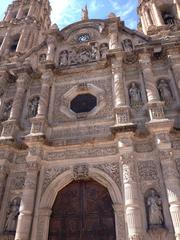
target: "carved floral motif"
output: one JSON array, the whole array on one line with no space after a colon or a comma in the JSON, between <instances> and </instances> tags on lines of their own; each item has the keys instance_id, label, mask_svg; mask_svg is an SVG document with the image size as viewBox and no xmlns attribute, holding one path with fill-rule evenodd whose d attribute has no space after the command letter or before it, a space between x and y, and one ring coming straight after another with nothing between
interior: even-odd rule
<instances>
[{"instance_id":1,"label":"carved floral motif","mask_svg":"<svg viewBox=\"0 0 180 240\"><path fill-rule=\"evenodd\" d=\"M119 163L115 162L111 163L106 163L102 164L94 165L94 167L99 169L103 171L109 175L116 183L118 186L119 188L121 185L120 168Z\"/></svg>"},{"instance_id":2,"label":"carved floral motif","mask_svg":"<svg viewBox=\"0 0 180 240\"><path fill-rule=\"evenodd\" d=\"M49 168L45 170L44 177L43 187L43 191L45 191L45 190L50 183L59 175L68 170L70 169L67 167L60 167L62 168L56 167L52 167L54 168Z\"/></svg>"},{"instance_id":3,"label":"carved floral motif","mask_svg":"<svg viewBox=\"0 0 180 240\"><path fill-rule=\"evenodd\" d=\"M79 165L75 165L73 168L73 172L74 180L78 181L79 180L85 180L89 178L89 168L87 164L78 164Z\"/></svg>"},{"instance_id":4,"label":"carved floral motif","mask_svg":"<svg viewBox=\"0 0 180 240\"><path fill-rule=\"evenodd\" d=\"M138 172L141 179L141 180L146 181L158 180L159 179L158 176L158 171L156 163L153 161L141 161L143 162L138 162Z\"/></svg>"},{"instance_id":5,"label":"carved floral motif","mask_svg":"<svg viewBox=\"0 0 180 240\"><path fill-rule=\"evenodd\" d=\"M24 188L25 179L26 173L24 172L17 172L19 173L14 173L11 177L11 190L20 190Z\"/></svg>"}]
</instances>

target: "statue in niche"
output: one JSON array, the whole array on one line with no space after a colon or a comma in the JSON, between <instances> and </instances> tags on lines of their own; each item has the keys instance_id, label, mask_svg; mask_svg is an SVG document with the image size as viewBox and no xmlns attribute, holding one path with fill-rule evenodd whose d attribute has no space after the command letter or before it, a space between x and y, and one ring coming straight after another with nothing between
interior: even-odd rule
<instances>
[{"instance_id":1,"label":"statue in niche","mask_svg":"<svg viewBox=\"0 0 180 240\"><path fill-rule=\"evenodd\" d=\"M159 95L160 93L160 99L165 102L166 105L169 105L172 101L173 99L170 87L168 83L164 80L161 80L158 85Z\"/></svg>"},{"instance_id":2,"label":"statue in niche","mask_svg":"<svg viewBox=\"0 0 180 240\"><path fill-rule=\"evenodd\" d=\"M99 60L100 58L100 54L99 50L97 46L97 44L93 44L92 47L92 52L91 57L92 55L92 60Z\"/></svg>"},{"instance_id":3,"label":"statue in niche","mask_svg":"<svg viewBox=\"0 0 180 240\"><path fill-rule=\"evenodd\" d=\"M3 117L3 119L6 120L9 118L12 107L13 101L11 100L7 102L4 104Z\"/></svg>"},{"instance_id":4,"label":"statue in niche","mask_svg":"<svg viewBox=\"0 0 180 240\"><path fill-rule=\"evenodd\" d=\"M125 52L130 53L134 52L133 51L133 45L131 40L130 39L126 39L123 41L123 45Z\"/></svg>"},{"instance_id":5,"label":"statue in niche","mask_svg":"<svg viewBox=\"0 0 180 240\"><path fill-rule=\"evenodd\" d=\"M163 18L165 23L165 24L170 25L174 25L175 21L173 16L169 13L165 13Z\"/></svg>"},{"instance_id":6,"label":"statue in niche","mask_svg":"<svg viewBox=\"0 0 180 240\"><path fill-rule=\"evenodd\" d=\"M86 4L84 9L82 9L82 18L80 19L84 20L88 20L89 19L88 14L88 9Z\"/></svg>"},{"instance_id":7,"label":"statue in niche","mask_svg":"<svg viewBox=\"0 0 180 240\"><path fill-rule=\"evenodd\" d=\"M68 65L73 65L77 64L77 55L75 51L76 50L70 50L68 53Z\"/></svg>"},{"instance_id":8,"label":"statue in niche","mask_svg":"<svg viewBox=\"0 0 180 240\"><path fill-rule=\"evenodd\" d=\"M10 205L9 211L7 217L5 225L5 231L8 232L15 232L16 230L17 221L19 213L20 201L20 199L18 198L14 198L16 199L13 199Z\"/></svg>"},{"instance_id":9,"label":"statue in niche","mask_svg":"<svg viewBox=\"0 0 180 240\"><path fill-rule=\"evenodd\" d=\"M89 62L91 58L91 54L89 50L89 49L86 48L82 48L79 52L79 59L80 63L84 63Z\"/></svg>"},{"instance_id":10,"label":"statue in niche","mask_svg":"<svg viewBox=\"0 0 180 240\"><path fill-rule=\"evenodd\" d=\"M62 51L60 54L59 61L59 65L62 66L67 66L68 64L68 51L66 50Z\"/></svg>"},{"instance_id":11,"label":"statue in niche","mask_svg":"<svg viewBox=\"0 0 180 240\"><path fill-rule=\"evenodd\" d=\"M138 106L142 104L141 90L140 89L137 85L137 84L133 82L130 86L129 91L130 105L133 106Z\"/></svg>"},{"instance_id":12,"label":"statue in niche","mask_svg":"<svg viewBox=\"0 0 180 240\"><path fill-rule=\"evenodd\" d=\"M104 43L100 45L100 56L102 59L106 58L109 48L109 47L107 43Z\"/></svg>"},{"instance_id":13,"label":"statue in niche","mask_svg":"<svg viewBox=\"0 0 180 240\"><path fill-rule=\"evenodd\" d=\"M46 60L46 54L44 53L45 54L41 54L39 57L39 61L40 63L44 63Z\"/></svg>"},{"instance_id":14,"label":"statue in niche","mask_svg":"<svg viewBox=\"0 0 180 240\"><path fill-rule=\"evenodd\" d=\"M28 117L31 118L36 116L38 111L39 100L39 96L37 96L35 97L28 102Z\"/></svg>"},{"instance_id":15,"label":"statue in niche","mask_svg":"<svg viewBox=\"0 0 180 240\"><path fill-rule=\"evenodd\" d=\"M150 189L148 192L146 199L146 205L147 215L148 225L150 229L152 228L156 228L163 227L164 225L164 219L163 212L162 201L160 197L154 189Z\"/></svg>"}]
</instances>

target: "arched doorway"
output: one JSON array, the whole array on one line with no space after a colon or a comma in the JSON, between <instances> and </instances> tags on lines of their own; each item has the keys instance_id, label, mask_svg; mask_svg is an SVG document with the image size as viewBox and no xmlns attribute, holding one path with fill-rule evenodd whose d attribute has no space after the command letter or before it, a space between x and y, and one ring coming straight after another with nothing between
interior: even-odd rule
<instances>
[{"instance_id":1,"label":"arched doorway","mask_svg":"<svg viewBox=\"0 0 180 240\"><path fill-rule=\"evenodd\" d=\"M52 210L52 214L50 220L49 235L48 240L116 240L115 227L114 212L112 206L112 201L108 191L105 187L96 182L92 180L87 181L74 181L60 191L57 196L54 204Z\"/></svg>"}]
</instances>

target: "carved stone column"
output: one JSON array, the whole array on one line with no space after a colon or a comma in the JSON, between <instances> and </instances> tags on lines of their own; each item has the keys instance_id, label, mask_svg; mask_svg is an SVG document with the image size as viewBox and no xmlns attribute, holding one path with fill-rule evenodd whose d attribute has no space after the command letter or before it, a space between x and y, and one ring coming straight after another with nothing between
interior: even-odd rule
<instances>
[{"instance_id":1,"label":"carved stone column","mask_svg":"<svg viewBox=\"0 0 180 240\"><path fill-rule=\"evenodd\" d=\"M123 59L122 53L119 53L117 54L111 58L112 67L113 87L114 104L115 120L116 121L115 124L116 126L121 125L125 125L130 124L130 108L126 104L125 88L124 86L122 61Z\"/></svg>"},{"instance_id":2,"label":"carved stone column","mask_svg":"<svg viewBox=\"0 0 180 240\"><path fill-rule=\"evenodd\" d=\"M2 201L5 188L7 175L8 172L6 167L3 165L4 166L0 166L0 207L1 209L1 205Z\"/></svg>"},{"instance_id":3,"label":"carved stone column","mask_svg":"<svg viewBox=\"0 0 180 240\"><path fill-rule=\"evenodd\" d=\"M45 127L47 123L47 115L49 103L50 93L50 89L53 79L53 74L52 70L48 70L42 74L42 84L41 88L40 99L38 108L38 112L36 117L32 119L32 123L31 132L33 134L44 134Z\"/></svg>"},{"instance_id":4,"label":"carved stone column","mask_svg":"<svg viewBox=\"0 0 180 240\"><path fill-rule=\"evenodd\" d=\"M36 1L31 1L31 3L29 9L28 16L32 17L33 16L34 16L35 7L36 3Z\"/></svg>"},{"instance_id":5,"label":"carved stone column","mask_svg":"<svg viewBox=\"0 0 180 240\"><path fill-rule=\"evenodd\" d=\"M119 147L120 159L123 177L124 194L125 204L126 219L127 223L129 239L136 240L142 240L144 235L143 228L142 219L141 206L139 196L139 191L138 187L136 170L135 165L135 157L133 151L132 138L131 140L132 134L132 132L126 133L128 132L119 134Z\"/></svg>"},{"instance_id":6,"label":"carved stone column","mask_svg":"<svg viewBox=\"0 0 180 240\"><path fill-rule=\"evenodd\" d=\"M155 1L152 1L152 8L156 22L157 26L163 26L164 25L164 21L162 17L161 13L159 9L156 5Z\"/></svg>"},{"instance_id":7,"label":"carved stone column","mask_svg":"<svg viewBox=\"0 0 180 240\"><path fill-rule=\"evenodd\" d=\"M23 15L23 7L24 5L23 2L19 8L16 18L19 19L21 19Z\"/></svg>"},{"instance_id":8,"label":"carved stone column","mask_svg":"<svg viewBox=\"0 0 180 240\"><path fill-rule=\"evenodd\" d=\"M174 0L175 5L176 4L177 13L177 17L180 21L180 4L179 0Z\"/></svg>"},{"instance_id":9,"label":"carved stone column","mask_svg":"<svg viewBox=\"0 0 180 240\"><path fill-rule=\"evenodd\" d=\"M25 27L22 31L21 34L18 44L16 51L17 52L24 52L22 51L27 50L27 45L29 34L29 28Z\"/></svg>"},{"instance_id":10,"label":"carved stone column","mask_svg":"<svg viewBox=\"0 0 180 240\"><path fill-rule=\"evenodd\" d=\"M56 44L56 40L53 36L49 36L47 40L48 49L47 54L46 60L51 63L55 62L54 61L55 54Z\"/></svg>"},{"instance_id":11,"label":"carved stone column","mask_svg":"<svg viewBox=\"0 0 180 240\"><path fill-rule=\"evenodd\" d=\"M12 107L10 115L10 119L13 120L18 120L20 116L22 109L23 102L24 96L24 94L26 90L27 86L27 82L30 81L30 77L29 76L26 72L19 74L17 81L17 86L16 93L14 98Z\"/></svg>"},{"instance_id":12,"label":"carved stone column","mask_svg":"<svg viewBox=\"0 0 180 240\"><path fill-rule=\"evenodd\" d=\"M146 8L144 11L145 20L146 18L147 27L149 27L153 25L152 21L150 17L149 12Z\"/></svg>"},{"instance_id":13,"label":"carved stone column","mask_svg":"<svg viewBox=\"0 0 180 240\"><path fill-rule=\"evenodd\" d=\"M34 207L35 198L36 194L37 182L39 168L38 163L39 159L37 157L36 161L34 157L32 157L32 159L30 154L27 158L27 172L25 182L25 186L23 191L21 203L20 208L20 213L18 219L17 227L16 231L15 240L29 240L30 236L30 233L32 222Z\"/></svg>"},{"instance_id":14,"label":"carved stone column","mask_svg":"<svg viewBox=\"0 0 180 240\"><path fill-rule=\"evenodd\" d=\"M9 48L10 37L10 30L9 28L5 35L2 43L0 49L0 55L3 55L4 51L5 52L9 53L9 49L7 51L7 48Z\"/></svg>"},{"instance_id":15,"label":"carved stone column","mask_svg":"<svg viewBox=\"0 0 180 240\"><path fill-rule=\"evenodd\" d=\"M118 22L116 18L115 18L113 22L113 24L112 22L109 28L109 49L115 49L119 48L118 43Z\"/></svg>"},{"instance_id":16,"label":"carved stone column","mask_svg":"<svg viewBox=\"0 0 180 240\"><path fill-rule=\"evenodd\" d=\"M173 49L169 49L167 50L169 61L170 67L174 75L174 77L178 86L179 90L180 88L180 76L179 78L180 74L180 58L179 53L178 55L179 50L175 48L171 48Z\"/></svg>"},{"instance_id":17,"label":"carved stone column","mask_svg":"<svg viewBox=\"0 0 180 240\"><path fill-rule=\"evenodd\" d=\"M163 176L164 178L166 190L167 192L170 209L173 225L175 230L176 240L180 240L180 223L179 225L180 219L180 181L176 163L173 154L173 150L171 146L171 143L169 133L173 125L173 121L168 120L159 126L159 125L155 124L153 125L149 125L149 128L151 132L155 135L156 144L159 151L159 155L161 163Z\"/></svg>"},{"instance_id":18,"label":"carved stone column","mask_svg":"<svg viewBox=\"0 0 180 240\"><path fill-rule=\"evenodd\" d=\"M11 20L12 18L12 10L13 6L10 6L8 9L5 19L6 22L7 20L7 22Z\"/></svg>"},{"instance_id":19,"label":"carved stone column","mask_svg":"<svg viewBox=\"0 0 180 240\"><path fill-rule=\"evenodd\" d=\"M156 120L164 119L165 118L163 106L164 106L164 103L159 100L159 94L157 88L157 83L156 83L152 69L151 60L151 54L149 53L143 53L139 55L140 59L139 61L141 66L145 86L147 97L147 102L148 100L147 106L149 111L150 119L151 121Z\"/></svg>"},{"instance_id":20,"label":"carved stone column","mask_svg":"<svg viewBox=\"0 0 180 240\"><path fill-rule=\"evenodd\" d=\"M3 127L1 138L12 138L14 137L16 132L18 131L19 127L18 123L19 123L20 116L22 109L24 96L27 85L27 83L30 79L28 74L26 73L21 73L19 76L18 80L17 78L17 87L15 96L13 102L12 108L10 114L10 116L8 120L2 123Z\"/></svg>"},{"instance_id":21,"label":"carved stone column","mask_svg":"<svg viewBox=\"0 0 180 240\"><path fill-rule=\"evenodd\" d=\"M116 239L119 240L124 240L126 237L125 225L124 206L119 204L113 204L114 213L115 215L116 231Z\"/></svg>"}]
</instances>

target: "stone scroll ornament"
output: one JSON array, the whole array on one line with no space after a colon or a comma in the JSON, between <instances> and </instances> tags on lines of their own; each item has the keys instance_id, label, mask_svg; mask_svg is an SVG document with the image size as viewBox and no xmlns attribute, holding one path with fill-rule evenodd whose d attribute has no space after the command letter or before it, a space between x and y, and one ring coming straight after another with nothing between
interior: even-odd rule
<instances>
[{"instance_id":1,"label":"stone scroll ornament","mask_svg":"<svg viewBox=\"0 0 180 240\"><path fill-rule=\"evenodd\" d=\"M18 216L19 215L20 201L21 201L20 198L16 197L18 198L13 199L10 204L9 210L7 216L5 224L4 231L11 234L15 233L17 224Z\"/></svg>"},{"instance_id":2,"label":"stone scroll ornament","mask_svg":"<svg viewBox=\"0 0 180 240\"><path fill-rule=\"evenodd\" d=\"M162 200L158 193L153 189L151 189L147 191L145 199L145 204L146 208L147 216L148 229L153 229L164 228L164 218L163 211Z\"/></svg>"}]
</instances>

